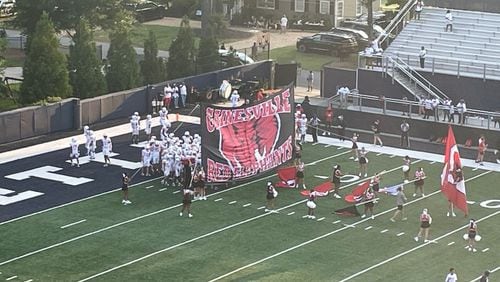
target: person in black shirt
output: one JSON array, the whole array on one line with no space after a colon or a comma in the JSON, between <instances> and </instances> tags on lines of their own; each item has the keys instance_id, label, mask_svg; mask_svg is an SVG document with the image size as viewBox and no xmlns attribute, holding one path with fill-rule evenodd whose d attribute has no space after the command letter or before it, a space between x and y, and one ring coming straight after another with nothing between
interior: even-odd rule
<instances>
[{"instance_id":1,"label":"person in black shirt","mask_svg":"<svg viewBox=\"0 0 500 282\"><path fill-rule=\"evenodd\" d=\"M380 137L380 122L378 119L374 121L371 127L373 134L374 134L373 143L375 146L377 143L377 142L381 145L379 146L383 146L383 143Z\"/></svg>"},{"instance_id":2,"label":"person in black shirt","mask_svg":"<svg viewBox=\"0 0 500 282\"><path fill-rule=\"evenodd\" d=\"M339 139L341 141L345 141L346 139L345 135L346 123L342 115L338 116L338 118L337 123Z\"/></svg>"},{"instance_id":3,"label":"person in black shirt","mask_svg":"<svg viewBox=\"0 0 500 282\"><path fill-rule=\"evenodd\" d=\"M207 200L207 198L205 192L205 183L198 173L193 176L192 188L193 187L195 192L196 193L194 194L199 196L194 198L196 199L201 200Z\"/></svg>"},{"instance_id":4,"label":"person in black shirt","mask_svg":"<svg viewBox=\"0 0 500 282\"><path fill-rule=\"evenodd\" d=\"M122 176L122 187L123 195L122 204L127 205L127 204L131 204L132 202L128 200L128 188L130 179L129 178L127 174L128 173L123 173Z\"/></svg>"},{"instance_id":5,"label":"person in black shirt","mask_svg":"<svg viewBox=\"0 0 500 282\"><path fill-rule=\"evenodd\" d=\"M340 188L340 179L342 176L343 175L340 169L340 165L335 165L333 169L332 176L333 189L333 194L335 198L341 198L341 197L338 193L338 192Z\"/></svg>"},{"instance_id":6,"label":"person in black shirt","mask_svg":"<svg viewBox=\"0 0 500 282\"><path fill-rule=\"evenodd\" d=\"M183 189L188 189L190 186L191 188L192 174L191 163L189 159L184 159L186 160L183 160L184 167L183 168Z\"/></svg>"},{"instance_id":7,"label":"person in black shirt","mask_svg":"<svg viewBox=\"0 0 500 282\"><path fill-rule=\"evenodd\" d=\"M267 188L266 201L267 199L266 205L265 212L273 212L275 208L275 198L277 197L278 193L273 186L271 182L267 182Z\"/></svg>"},{"instance_id":8,"label":"person in black shirt","mask_svg":"<svg viewBox=\"0 0 500 282\"><path fill-rule=\"evenodd\" d=\"M183 206L181 211L178 215L182 217L185 210L187 210L189 219L190 218L194 217L193 216L191 213L191 209L190 209L192 201L192 199L191 199L194 194L194 191L190 189L183 189L182 192L183 198L183 202L182 200Z\"/></svg>"}]
</instances>

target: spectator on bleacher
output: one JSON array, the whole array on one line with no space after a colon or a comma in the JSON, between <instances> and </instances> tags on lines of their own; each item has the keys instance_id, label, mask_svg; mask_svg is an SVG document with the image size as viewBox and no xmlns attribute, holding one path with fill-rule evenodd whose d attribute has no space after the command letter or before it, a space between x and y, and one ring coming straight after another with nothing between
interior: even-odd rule
<instances>
[{"instance_id":1,"label":"spectator on bleacher","mask_svg":"<svg viewBox=\"0 0 500 282\"><path fill-rule=\"evenodd\" d=\"M455 123L453 122L455 122L454 118L455 112L455 108L450 99L450 111L449 122Z\"/></svg>"},{"instance_id":2,"label":"spectator on bleacher","mask_svg":"<svg viewBox=\"0 0 500 282\"><path fill-rule=\"evenodd\" d=\"M429 118L432 113L433 107L432 101L428 96L424 101L424 119L429 119Z\"/></svg>"},{"instance_id":3,"label":"spectator on bleacher","mask_svg":"<svg viewBox=\"0 0 500 282\"><path fill-rule=\"evenodd\" d=\"M447 118L449 122L450 120L451 122L450 112L450 108L452 101L449 99L445 99L443 105L443 111L444 115L443 116L443 120L441 121L446 121Z\"/></svg>"},{"instance_id":4,"label":"spectator on bleacher","mask_svg":"<svg viewBox=\"0 0 500 282\"><path fill-rule=\"evenodd\" d=\"M373 48L371 46L367 46L364 51L363 54L365 58L366 62L366 68L368 69L371 67L373 70L373 64L374 60L373 56L375 52Z\"/></svg>"},{"instance_id":5,"label":"spectator on bleacher","mask_svg":"<svg viewBox=\"0 0 500 282\"><path fill-rule=\"evenodd\" d=\"M458 123L465 124L466 116L466 110L467 112L466 104L464 100L465 99L461 99L457 105L456 106L456 111L459 117Z\"/></svg>"},{"instance_id":6,"label":"spectator on bleacher","mask_svg":"<svg viewBox=\"0 0 500 282\"><path fill-rule=\"evenodd\" d=\"M419 52L420 67L423 68L425 67L425 59L427 52L424 46L422 46L420 51Z\"/></svg>"},{"instance_id":7,"label":"spectator on bleacher","mask_svg":"<svg viewBox=\"0 0 500 282\"><path fill-rule=\"evenodd\" d=\"M424 4L423 1L419 0L417 0L417 2L415 6L415 14L414 18L420 20L420 16L423 9Z\"/></svg>"},{"instance_id":8,"label":"spectator on bleacher","mask_svg":"<svg viewBox=\"0 0 500 282\"><path fill-rule=\"evenodd\" d=\"M432 104L434 117L434 121L439 121L439 105L440 103L438 99L437 98L433 98L432 100Z\"/></svg>"},{"instance_id":9,"label":"spectator on bleacher","mask_svg":"<svg viewBox=\"0 0 500 282\"><path fill-rule=\"evenodd\" d=\"M447 10L445 17L446 21L445 33L446 31L447 33L449 27L451 33L453 30L453 16L451 12L451 10Z\"/></svg>"},{"instance_id":10,"label":"spectator on bleacher","mask_svg":"<svg viewBox=\"0 0 500 282\"><path fill-rule=\"evenodd\" d=\"M174 108L177 109L179 108L179 90L177 85L175 83L172 88L173 94L172 92L172 96L174 103Z\"/></svg>"},{"instance_id":11,"label":"spectator on bleacher","mask_svg":"<svg viewBox=\"0 0 500 282\"><path fill-rule=\"evenodd\" d=\"M425 101L425 97L421 96L419 98L419 113L418 111L419 115L420 115L424 116L425 114L425 107L424 109Z\"/></svg>"}]
</instances>

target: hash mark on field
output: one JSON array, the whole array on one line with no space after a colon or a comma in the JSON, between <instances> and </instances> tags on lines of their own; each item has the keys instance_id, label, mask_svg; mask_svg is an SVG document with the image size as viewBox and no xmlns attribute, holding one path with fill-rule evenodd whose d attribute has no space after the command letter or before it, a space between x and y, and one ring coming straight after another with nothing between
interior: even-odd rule
<instances>
[{"instance_id":1,"label":"hash mark on field","mask_svg":"<svg viewBox=\"0 0 500 282\"><path fill-rule=\"evenodd\" d=\"M369 226L365 228L365 230L369 230L373 228L373 226Z\"/></svg>"},{"instance_id":2,"label":"hash mark on field","mask_svg":"<svg viewBox=\"0 0 500 282\"><path fill-rule=\"evenodd\" d=\"M265 206L262 206L256 209L261 210L265 208Z\"/></svg>"},{"instance_id":3,"label":"hash mark on field","mask_svg":"<svg viewBox=\"0 0 500 282\"><path fill-rule=\"evenodd\" d=\"M480 168L479 167L475 167L477 168L472 169L472 171L476 171Z\"/></svg>"},{"instance_id":4,"label":"hash mark on field","mask_svg":"<svg viewBox=\"0 0 500 282\"><path fill-rule=\"evenodd\" d=\"M331 223L336 224L342 221L340 220L338 220L336 221Z\"/></svg>"},{"instance_id":5,"label":"hash mark on field","mask_svg":"<svg viewBox=\"0 0 500 282\"><path fill-rule=\"evenodd\" d=\"M304 218L308 217L308 215L303 215L302 218Z\"/></svg>"},{"instance_id":6,"label":"hash mark on field","mask_svg":"<svg viewBox=\"0 0 500 282\"><path fill-rule=\"evenodd\" d=\"M237 201L232 201L227 204L231 205L237 203Z\"/></svg>"},{"instance_id":7,"label":"hash mark on field","mask_svg":"<svg viewBox=\"0 0 500 282\"><path fill-rule=\"evenodd\" d=\"M388 229L383 229L385 230L381 230L380 233L384 233L388 231Z\"/></svg>"},{"instance_id":8,"label":"hash mark on field","mask_svg":"<svg viewBox=\"0 0 500 282\"><path fill-rule=\"evenodd\" d=\"M14 276L7 278L6 281L9 281L18 277L19 276Z\"/></svg>"},{"instance_id":9,"label":"hash mark on field","mask_svg":"<svg viewBox=\"0 0 500 282\"><path fill-rule=\"evenodd\" d=\"M23 282L32 282L33 280L34 279L30 279L25 281Z\"/></svg>"},{"instance_id":10,"label":"hash mark on field","mask_svg":"<svg viewBox=\"0 0 500 282\"><path fill-rule=\"evenodd\" d=\"M295 212L291 212L286 215L291 215L295 214Z\"/></svg>"},{"instance_id":11,"label":"hash mark on field","mask_svg":"<svg viewBox=\"0 0 500 282\"><path fill-rule=\"evenodd\" d=\"M382 154L384 153L380 153L376 154L376 156L384 155Z\"/></svg>"},{"instance_id":12,"label":"hash mark on field","mask_svg":"<svg viewBox=\"0 0 500 282\"><path fill-rule=\"evenodd\" d=\"M318 144L319 143L313 143L312 146L314 146Z\"/></svg>"},{"instance_id":13,"label":"hash mark on field","mask_svg":"<svg viewBox=\"0 0 500 282\"><path fill-rule=\"evenodd\" d=\"M173 194L181 193L180 192L180 190L176 190L178 191L174 191Z\"/></svg>"},{"instance_id":14,"label":"hash mark on field","mask_svg":"<svg viewBox=\"0 0 500 282\"><path fill-rule=\"evenodd\" d=\"M317 219L317 221L321 221L325 219L325 217L324 217Z\"/></svg>"},{"instance_id":15,"label":"hash mark on field","mask_svg":"<svg viewBox=\"0 0 500 282\"><path fill-rule=\"evenodd\" d=\"M432 164L431 165L436 163L436 161L433 161L428 164Z\"/></svg>"},{"instance_id":16,"label":"hash mark on field","mask_svg":"<svg viewBox=\"0 0 500 282\"><path fill-rule=\"evenodd\" d=\"M247 207L253 205L250 203L246 203L248 204L243 205L243 207Z\"/></svg>"},{"instance_id":17,"label":"hash mark on field","mask_svg":"<svg viewBox=\"0 0 500 282\"><path fill-rule=\"evenodd\" d=\"M489 249L490 248L486 248L482 250L483 253L488 251Z\"/></svg>"},{"instance_id":18,"label":"hash mark on field","mask_svg":"<svg viewBox=\"0 0 500 282\"><path fill-rule=\"evenodd\" d=\"M333 146L332 145L332 144L328 144L323 147L326 148Z\"/></svg>"},{"instance_id":19,"label":"hash mark on field","mask_svg":"<svg viewBox=\"0 0 500 282\"><path fill-rule=\"evenodd\" d=\"M215 199L214 202L217 202L223 200L223 198L217 198L219 199Z\"/></svg>"},{"instance_id":20,"label":"hash mark on field","mask_svg":"<svg viewBox=\"0 0 500 282\"><path fill-rule=\"evenodd\" d=\"M396 156L394 155L390 155L389 158L394 158Z\"/></svg>"},{"instance_id":21,"label":"hash mark on field","mask_svg":"<svg viewBox=\"0 0 500 282\"><path fill-rule=\"evenodd\" d=\"M158 190L158 191L162 192L160 191L164 191L168 189L166 188L162 188Z\"/></svg>"},{"instance_id":22,"label":"hash mark on field","mask_svg":"<svg viewBox=\"0 0 500 282\"><path fill-rule=\"evenodd\" d=\"M149 189L154 187L154 185L150 185L150 186L145 187L145 189Z\"/></svg>"},{"instance_id":23,"label":"hash mark on field","mask_svg":"<svg viewBox=\"0 0 500 282\"><path fill-rule=\"evenodd\" d=\"M453 241L449 243L446 245L450 246L456 243Z\"/></svg>"},{"instance_id":24,"label":"hash mark on field","mask_svg":"<svg viewBox=\"0 0 500 282\"><path fill-rule=\"evenodd\" d=\"M68 224L60 227L61 229L65 229L66 228L77 224L82 223L86 221L86 219L84 219L82 220Z\"/></svg>"},{"instance_id":25,"label":"hash mark on field","mask_svg":"<svg viewBox=\"0 0 500 282\"><path fill-rule=\"evenodd\" d=\"M471 205L475 204L475 201L466 201L468 205L469 204Z\"/></svg>"},{"instance_id":26,"label":"hash mark on field","mask_svg":"<svg viewBox=\"0 0 500 282\"><path fill-rule=\"evenodd\" d=\"M403 232L399 233L395 236L399 236L397 237L404 235L405 233L406 232Z\"/></svg>"},{"instance_id":27,"label":"hash mark on field","mask_svg":"<svg viewBox=\"0 0 500 282\"><path fill-rule=\"evenodd\" d=\"M314 175L314 177L322 179L328 179L328 176L316 175Z\"/></svg>"},{"instance_id":28,"label":"hash mark on field","mask_svg":"<svg viewBox=\"0 0 500 282\"><path fill-rule=\"evenodd\" d=\"M344 147L338 147L337 150L339 150L343 148Z\"/></svg>"}]
</instances>

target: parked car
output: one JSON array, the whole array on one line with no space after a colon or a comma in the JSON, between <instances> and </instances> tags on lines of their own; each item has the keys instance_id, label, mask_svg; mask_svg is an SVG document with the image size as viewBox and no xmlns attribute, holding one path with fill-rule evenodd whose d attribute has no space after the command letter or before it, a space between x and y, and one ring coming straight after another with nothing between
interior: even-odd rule
<instances>
[{"instance_id":1,"label":"parked car","mask_svg":"<svg viewBox=\"0 0 500 282\"><path fill-rule=\"evenodd\" d=\"M358 45L355 37L351 35L343 33L336 34L330 33L324 32L326 33L318 33L314 35L307 37L303 37L298 39L296 44L296 48L301 52L315 51L326 52L334 56L338 56L358 51Z\"/></svg>"},{"instance_id":2,"label":"parked car","mask_svg":"<svg viewBox=\"0 0 500 282\"><path fill-rule=\"evenodd\" d=\"M387 12L380 11L376 12L374 11L373 15L373 19L374 23L384 28L388 25L394 16L395 16L396 12L386 11ZM367 18L368 18L367 14L363 14L359 16L358 16L355 21L367 22Z\"/></svg>"},{"instance_id":3,"label":"parked car","mask_svg":"<svg viewBox=\"0 0 500 282\"><path fill-rule=\"evenodd\" d=\"M342 27L354 29L361 30L368 34L368 26L367 22L361 21L343 21L340 23L340 27ZM380 26L374 23L373 28L373 36L376 37L385 32L383 28Z\"/></svg>"},{"instance_id":4,"label":"parked car","mask_svg":"<svg viewBox=\"0 0 500 282\"><path fill-rule=\"evenodd\" d=\"M157 3L150 1L144 1L142 2L126 4L126 8L134 13L135 19L139 22L145 22L154 20L161 19L166 16L166 7Z\"/></svg>"},{"instance_id":5,"label":"parked car","mask_svg":"<svg viewBox=\"0 0 500 282\"><path fill-rule=\"evenodd\" d=\"M16 1L14 0L0 0L0 17L6 17L13 16L15 12L14 13L15 4L16 6Z\"/></svg>"},{"instance_id":6,"label":"parked car","mask_svg":"<svg viewBox=\"0 0 500 282\"><path fill-rule=\"evenodd\" d=\"M232 51L223 49L219 49L219 53L221 60L222 67L227 67L229 64L230 56L233 56L237 61L239 65L242 65L251 64L255 62L251 57L250 54L246 54L241 52L236 51Z\"/></svg>"},{"instance_id":7,"label":"parked car","mask_svg":"<svg viewBox=\"0 0 500 282\"><path fill-rule=\"evenodd\" d=\"M351 35L355 37L358 45L359 50L364 50L365 47L369 45L369 38L367 34L367 33L362 30L353 29L340 27L335 27L330 30L330 33L332 33L336 34L343 33Z\"/></svg>"}]
</instances>

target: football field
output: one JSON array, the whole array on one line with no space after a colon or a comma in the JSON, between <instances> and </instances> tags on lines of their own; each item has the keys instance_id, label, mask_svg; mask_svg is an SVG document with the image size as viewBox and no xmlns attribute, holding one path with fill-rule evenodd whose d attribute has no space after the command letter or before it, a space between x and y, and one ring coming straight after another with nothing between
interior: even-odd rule
<instances>
[{"instance_id":1,"label":"football field","mask_svg":"<svg viewBox=\"0 0 500 282\"><path fill-rule=\"evenodd\" d=\"M207 201L194 201L192 205L193 218L180 217L181 197L178 188L163 186L158 178L134 184L130 191L131 205L121 205L121 191L106 193L16 220L0 223L1 244L0 249L0 280L19 281L288 281L443 281L450 266L455 268L460 281L472 281L487 269L494 270L500 266L500 213L499 172L468 167L464 168L470 217L466 218L457 210L457 217L446 217L447 201L440 191L440 178L443 156L435 159L412 157L412 173L418 166L426 170L425 197L413 197L414 185L405 185L405 194L409 198L404 208L408 221L389 221L395 210L395 197L381 193L375 208L375 218L345 217L334 214L334 210L349 206L343 199L336 199L329 195L317 200L316 220L304 218L307 208L299 189L277 188L279 193L274 214L264 212L267 181L277 182L276 174L272 174L218 191L207 189L210 193ZM351 159L350 149L329 144L305 144L302 156L306 165L306 185L311 188L329 180L333 165L341 164L344 174L340 195L345 195L368 178L358 177L358 164ZM381 187L402 183L402 156L391 154L391 149L384 147L382 151L368 153L369 162L368 167L369 176L383 171ZM476 219L482 240L477 243L477 252L473 253L465 249L466 242L463 238L469 218ZM433 220L428 243L413 241L419 229L419 216L424 208L428 208ZM500 275L500 271L491 274L491 281L496 281ZM358 210L362 213L364 207L359 205Z\"/></svg>"}]
</instances>

